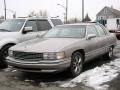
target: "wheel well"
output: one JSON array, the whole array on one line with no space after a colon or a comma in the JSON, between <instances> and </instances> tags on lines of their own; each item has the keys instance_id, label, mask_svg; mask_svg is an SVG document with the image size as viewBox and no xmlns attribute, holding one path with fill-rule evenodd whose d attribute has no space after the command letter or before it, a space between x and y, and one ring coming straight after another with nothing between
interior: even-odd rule
<instances>
[{"instance_id":1,"label":"wheel well","mask_svg":"<svg viewBox=\"0 0 120 90\"><path fill-rule=\"evenodd\" d=\"M7 43L9 44L5 44L1 49L9 45L14 46L12 45L17 45L14 43Z\"/></svg>"},{"instance_id":2,"label":"wheel well","mask_svg":"<svg viewBox=\"0 0 120 90\"><path fill-rule=\"evenodd\" d=\"M81 49L74 51L72 54L72 55L76 52L80 52L83 56L83 60L85 60L85 53L83 49Z\"/></svg>"}]
</instances>

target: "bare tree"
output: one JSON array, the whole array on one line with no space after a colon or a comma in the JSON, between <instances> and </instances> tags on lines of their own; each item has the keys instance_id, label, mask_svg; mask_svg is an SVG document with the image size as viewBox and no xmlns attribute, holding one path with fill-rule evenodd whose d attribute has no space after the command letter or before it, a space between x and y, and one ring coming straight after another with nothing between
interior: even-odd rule
<instances>
[{"instance_id":1,"label":"bare tree","mask_svg":"<svg viewBox=\"0 0 120 90\"><path fill-rule=\"evenodd\" d=\"M48 15L47 11L46 10L42 11L44 10L39 10L39 13L38 11L37 16L47 17Z\"/></svg>"},{"instance_id":2,"label":"bare tree","mask_svg":"<svg viewBox=\"0 0 120 90\"><path fill-rule=\"evenodd\" d=\"M0 23L2 23L3 22L5 17L4 16L0 16Z\"/></svg>"},{"instance_id":3,"label":"bare tree","mask_svg":"<svg viewBox=\"0 0 120 90\"><path fill-rule=\"evenodd\" d=\"M30 12L31 13L27 16L30 17L34 17L32 16L40 17L40 16L44 17L48 17L48 14L46 10L40 10L37 12L34 11Z\"/></svg>"},{"instance_id":4,"label":"bare tree","mask_svg":"<svg viewBox=\"0 0 120 90\"><path fill-rule=\"evenodd\" d=\"M0 16L0 20L1 18L3 21L4 17L5 16Z\"/></svg>"},{"instance_id":5,"label":"bare tree","mask_svg":"<svg viewBox=\"0 0 120 90\"><path fill-rule=\"evenodd\" d=\"M36 14L35 11L33 11L29 13L28 17L32 17L37 15Z\"/></svg>"},{"instance_id":6,"label":"bare tree","mask_svg":"<svg viewBox=\"0 0 120 90\"><path fill-rule=\"evenodd\" d=\"M72 18L68 20L68 23L79 23L81 21L79 19L75 17L76 18Z\"/></svg>"},{"instance_id":7,"label":"bare tree","mask_svg":"<svg viewBox=\"0 0 120 90\"><path fill-rule=\"evenodd\" d=\"M87 13L84 19L85 22L90 21L91 21L90 17L89 17L88 13Z\"/></svg>"}]
</instances>

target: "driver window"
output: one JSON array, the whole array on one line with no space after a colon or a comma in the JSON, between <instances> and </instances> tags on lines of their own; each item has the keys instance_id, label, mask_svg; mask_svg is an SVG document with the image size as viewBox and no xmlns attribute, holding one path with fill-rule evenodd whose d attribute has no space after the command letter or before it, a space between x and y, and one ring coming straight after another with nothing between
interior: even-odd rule
<instances>
[{"instance_id":1,"label":"driver window","mask_svg":"<svg viewBox=\"0 0 120 90\"><path fill-rule=\"evenodd\" d=\"M26 25L24 26L26 27L30 27L28 26L32 27L33 31L33 32L37 32L37 26L36 21L30 20L32 21L27 21Z\"/></svg>"}]
</instances>

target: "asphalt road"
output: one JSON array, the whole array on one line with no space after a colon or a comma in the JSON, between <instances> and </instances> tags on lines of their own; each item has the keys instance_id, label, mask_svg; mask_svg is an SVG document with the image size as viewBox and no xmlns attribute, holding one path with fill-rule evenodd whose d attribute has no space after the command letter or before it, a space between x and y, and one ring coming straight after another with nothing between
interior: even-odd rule
<instances>
[{"instance_id":1,"label":"asphalt road","mask_svg":"<svg viewBox=\"0 0 120 90\"><path fill-rule=\"evenodd\" d=\"M10 67L10 68L4 70L0 70L0 90L94 90L93 88L85 86L86 85L81 84L81 83L76 86L77 87L71 88L60 88L59 85L63 83L64 85L64 83L69 81L73 79L71 78L64 73L65 72L59 73L38 73L40 74L36 73L23 73L15 70ZM106 63L108 63L111 61L109 60L104 60L100 58L98 58L94 60L93 61L88 63L84 65L84 69L83 72L87 70L93 69L97 66L100 66ZM109 82L107 82L110 86L108 90L120 90L120 86L119 88L120 82L120 74L118 77L113 80ZM118 58L120 58L120 41L118 41L118 46L115 48L114 53L114 58L111 60L114 60Z\"/></svg>"}]
</instances>

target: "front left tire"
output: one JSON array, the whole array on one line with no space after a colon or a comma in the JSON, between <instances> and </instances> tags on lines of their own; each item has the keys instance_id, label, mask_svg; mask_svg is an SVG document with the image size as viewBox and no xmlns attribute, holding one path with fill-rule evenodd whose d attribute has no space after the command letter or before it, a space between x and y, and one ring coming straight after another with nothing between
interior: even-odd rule
<instances>
[{"instance_id":1,"label":"front left tire","mask_svg":"<svg viewBox=\"0 0 120 90\"><path fill-rule=\"evenodd\" d=\"M6 60L6 58L8 55L8 49L12 46L14 45L7 45L3 47L0 52L0 69L4 69L8 67Z\"/></svg>"},{"instance_id":2,"label":"front left tire","mask_svg":"<svg viewBox=\"0 0 120 90\"><path fill-rule=\"evenodd\" d=\"M71 64L69 70L70 74L72 77L76 77L76 76L80 75L81 71L82 73L83 65L83 56L80 52L77 52L73 53L73 54L71 58Z\"/></svg>"}]
</instances>

